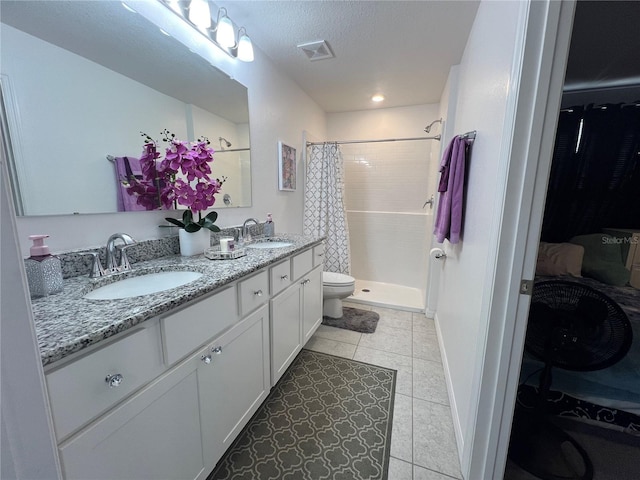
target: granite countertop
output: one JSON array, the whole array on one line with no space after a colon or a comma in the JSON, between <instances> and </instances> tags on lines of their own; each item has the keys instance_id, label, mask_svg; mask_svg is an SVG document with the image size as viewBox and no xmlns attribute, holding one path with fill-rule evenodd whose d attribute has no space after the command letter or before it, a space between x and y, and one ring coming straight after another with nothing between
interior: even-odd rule
<instances>
[{"instance_id":1,"label":"granite countertop","mask_svg":"<svg viewBox=\"0 0 640 480\"><path fill-rule=\"evenodd\" d=\"M58 294L32 300L36 331L43 365L49 365L67 356L168 311L287 257L323 240L321 236L279 235L273 240L284 240L292 242L293 246L274 249L256 249L246 248L247 255L233 260L210 260L202 255L187 257L172 255L136 263L130 272L95 280L82 275L64 280L64 290ZM198 280L179 287L152 294L116 300L89 300L82 298L87 292L117 279L149 273L174 270L196 271L204 274Z\"/></svg>"}]
</instances>

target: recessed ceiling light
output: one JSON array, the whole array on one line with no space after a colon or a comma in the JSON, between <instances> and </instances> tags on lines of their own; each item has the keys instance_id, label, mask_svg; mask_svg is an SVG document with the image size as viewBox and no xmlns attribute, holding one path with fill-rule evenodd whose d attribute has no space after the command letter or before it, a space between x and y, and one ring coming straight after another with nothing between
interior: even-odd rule
<instances>
[{"instance_id":1,"label":"recessed ceiling light","mask_svg":"<svg viewBox=\"0 0 640 480\"><path fill-rule=\"evenodd\" d=\"M386 98L381 94L377 94L372 96L371 100L375 102L381 102Z\"/></svg>"}]
</instances>

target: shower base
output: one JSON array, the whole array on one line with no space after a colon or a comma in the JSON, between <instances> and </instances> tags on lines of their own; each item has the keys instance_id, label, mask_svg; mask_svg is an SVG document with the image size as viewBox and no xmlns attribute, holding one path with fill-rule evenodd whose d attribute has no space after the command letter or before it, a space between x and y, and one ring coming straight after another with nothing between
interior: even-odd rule
<instances>
[{"instance_id":1,"label":"shower base","mask_svg":"<svg viewBox=\"0 0 640 480\"><path fill-rule=\"evenodd\" d=\"M355 290L353 295L345 299L346 302L393 308L414 312L424 312L425 308L424 301L425 296L423 291L419 289L392 284L355 279Z\"/></svg>"}]
</instances>

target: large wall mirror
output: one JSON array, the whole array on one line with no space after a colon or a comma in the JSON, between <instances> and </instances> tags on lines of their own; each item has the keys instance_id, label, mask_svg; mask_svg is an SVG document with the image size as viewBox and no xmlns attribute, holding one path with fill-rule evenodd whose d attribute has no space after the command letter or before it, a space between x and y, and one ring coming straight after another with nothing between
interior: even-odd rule
<instances>
[{"instance_id":1,"label":"large wall mirror","mask_svg":"<svg viewBox=\"0 0 640 480\"><path fill-rule=\"evenodd\" d=\"M166 128L182 140L192 141L199 137L208 137L214 150L213 177L227 177L214 208L251 206L249 113L246 87L233 80L141 16L116 1L0 1L0 70L2 86L2 109L3 147L7 155L18 215L47 215L122 212L117 199L119 186L114 158L141 156L143 142L141 131L158 140L159 151L164 152L161 132Z\"/></svg>"}]
</instances>

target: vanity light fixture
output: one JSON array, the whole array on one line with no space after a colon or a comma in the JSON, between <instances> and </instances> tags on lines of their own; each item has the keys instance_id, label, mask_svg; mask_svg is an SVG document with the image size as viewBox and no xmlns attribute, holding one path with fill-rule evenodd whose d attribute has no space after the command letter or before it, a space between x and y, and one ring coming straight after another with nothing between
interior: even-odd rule
<instances>
[{"instance_id":1,"label":"vanity light fixture","mask_svg":"<svg viewBox=\"0 0 640 480\"><path fill-rule=\"evenodd\" d=\"M216 30L216 42L224 47L230 48L235 46L235 34L233 25L227 14L227 8L221 7L218 12Z\"/></svg>"},{"instance_id":2,"label":"vanity light fixture","mask_svg":"<svg viewBox=\"0 0 640 480\"><path fill-rule=\"evenodd\" d=\"M237 53L237 58L244 62L252 62L254 59L254 55L252 43L250 39L246 33L246 29L243 27L241 27L238 32Z\"/></svg>"},{"instance_id":3,"label":"vanity light fixture","mask_svg":"<svg viewBox=\"0 0 640 480\"><path fill-rule=\"evenodd\" d=\"M188 14L189 21L200 28L205 30L211 27L211 14L207 0L191 0L188 9L189 13Z\"/></svg>"},{"instance_id":4,"label":"vanity light fixture","mask_svg":"<svg viewBox=\"0 0 640 480\"><path fill-rule=\"evenodd\" d=\"M229 17L225 7L219 8L215 22L212 18L208 0L160 0L160 2L204 35L213 43L232 57L244 62L250 62L254 61L254 55L252 43L244 27L238 30L237 41L235 32L237 26Z\"/></svg>"}]
</instances>

